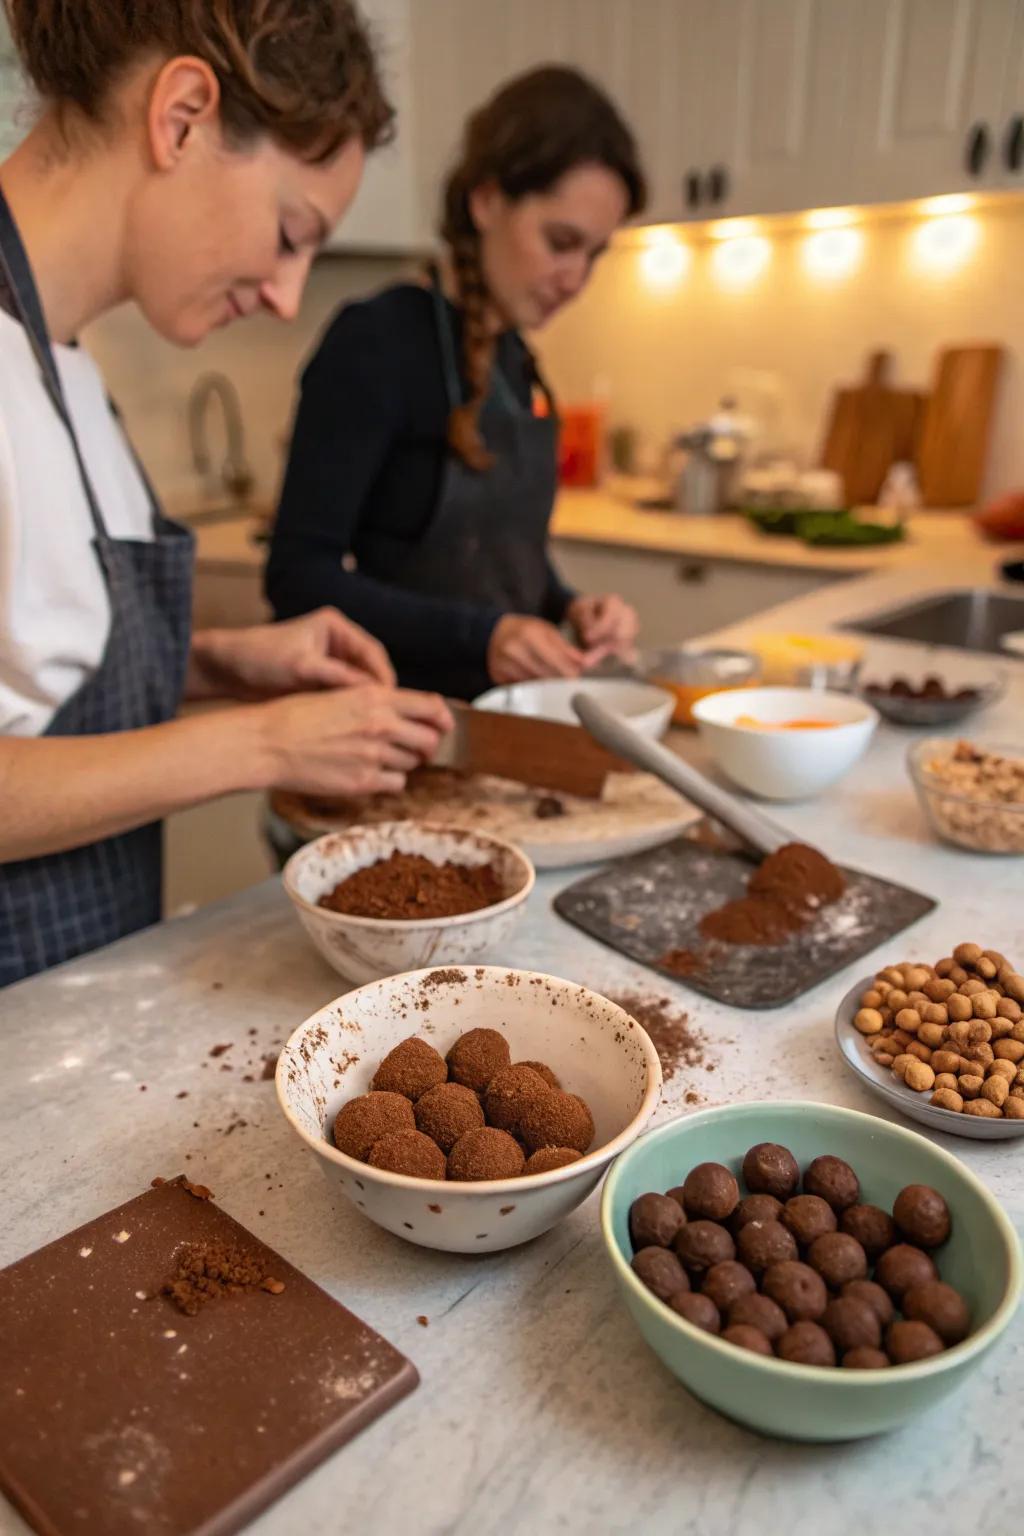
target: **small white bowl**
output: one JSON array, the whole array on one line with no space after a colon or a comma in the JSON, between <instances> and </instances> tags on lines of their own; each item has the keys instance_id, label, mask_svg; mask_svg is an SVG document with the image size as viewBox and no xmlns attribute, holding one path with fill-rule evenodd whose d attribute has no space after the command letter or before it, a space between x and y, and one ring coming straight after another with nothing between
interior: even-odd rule
<instances>
[{"instance_id":1,"label":"small white bowl","mask_svg":"<svg viewBox=\"0 0 1024 1536\"><path fill-rule=\"evenodd\" d=\"M473 830L410 821L355 827L323 836L299 849L288 861L283 872L284 887L314 945L339 974L358 984L421 966L471 963L503 947L520 921L536 880L533 864L518 848L503 839ZM357 870L388 858L394 851L421 854L439 865L448 861L473 866L494 863L506 897L500 902L464 915L411 920L370 918L346 915L318 907L317 900Z\"/></svg>"},{"instance_id":2,"label":"small white bowl","mask_svg":"<svg viewBox=\"0 0 1024 1536\"><path fill-rule=\"evenodd\" d=\"M556 1224L590 1195L610 1161L634 1141L653 1115L660 1097L661 1069L655 1048L642 1027L617 1005L575 983L541 974L495 967L425 969L381 980L333 1001L297 1028L280 1054L275 1080L279 1103L292 1128L319 1157L326 1177L379 1226L420 1246L460 1253L490 1253L528 1241ZM579 1094L589 1104L595 1123L594 1149L567 1167L531 1177L470 1183L425 1180L376 1169L338 1152L329 1138L341 1104L367 1091L379 1063L391 1049L413 1033L427 1040L444 1056L461 1033L478 1026L498 1030L508 1038L513 1062L540 1059L552 1067L567 1091Z\"/></svg>"},{"instance_id":3,"label":"small white bowl","mask_svg":"<svg viewBox=\"0 0 1024 1536\"><path fill-rule=\"evenodd\" d=\"M812 797L839 779L863 755L880 718L873 707L850 694L794 687L765 687L718 692L699 701L693 707L694 718L720 769L738 786L751 793L771 800L792 801ZM823 729L767 730L735 723L745 715L769 724L809 718L837 722Z\"/></svg>"},{"instance_id":4,"label":"small white bowl","mask_svg":"<svg viewBox=\"0 0 1024 1536\"><path fill-rule=\"evenodd\" d=\"M501 686L490 690L474 700L474 706L479 709L558 722L581 728L570 700L580 693L594 698L606 708L620 715L638 732L653 739L660 739L668 727L675 705L674 697L665 689L639 680L608 678L546 679Z\"/></svg>"}]
</instances>

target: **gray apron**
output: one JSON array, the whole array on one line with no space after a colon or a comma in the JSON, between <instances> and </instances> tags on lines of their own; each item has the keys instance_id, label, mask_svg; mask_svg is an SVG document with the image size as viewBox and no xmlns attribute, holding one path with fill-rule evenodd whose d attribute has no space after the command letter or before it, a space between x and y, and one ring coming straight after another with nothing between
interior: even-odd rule
<instances>
[{"instance_id":1,"label":"gray apron","mask_svg":"<svg viewBox=\"0 0 1024 1536\"><path fill-rule=\"evenodd\" d=\"M112 622L99 668L56 713L46 733L51 736L106 734L152 726L174 717L182 696L190 644L193 535L164 517L140 465L153 510L153 541L112 539L106 529L68 409L28 260L8 205L0 191L0 273L11 312L21 323L34 353L50 400L69 434L93 524L93 546L105 580ZM0 987L107 944L161 919L162 827L153 823L123 834L63 852L0 865ZM16 807L4 807L0 815L17 815Z\"/></svg>"}]
</instances>

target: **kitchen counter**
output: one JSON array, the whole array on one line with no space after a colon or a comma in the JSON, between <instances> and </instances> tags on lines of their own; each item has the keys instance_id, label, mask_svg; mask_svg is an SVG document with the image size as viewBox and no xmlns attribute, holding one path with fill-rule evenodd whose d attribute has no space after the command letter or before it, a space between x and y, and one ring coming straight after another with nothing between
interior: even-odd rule
<instances>
[{"instance_id":1,"label":"kitchen counter","mask_svg":"<svg viewBox=\"0 0 1024 1536\"><path fill-rule=\"evenodd\" d=\"M618 1300L598 1235L596 1195L557 1229L521 1249L475 1260L412 1248L369 1224L327 1184L277 1109L272 1083L243 1083L241 1074L344 986L310 948L277 881L12 988L0 996L0 1031L5 1041L0 1110L6 1194L0 1265L180 1170L210 1185L223 1205L403 1349L421 1370L421 1389L257 1520L253 1536L346 1536L369 1528L418 1536L532 1536L536 1533L638 1533L648 1536L858 1536L882 1522L908 1536L1013 1531L1024 1460L1024 1319L1017 1317L998 1349L954 1396L895 1436L846 1446L807 1447L758 1438L694 1401L644 1347ZM832 1013L854 976L844 973L777 1013L742 1013L702 999L620 958L551 916L550 898L580 872L543 875L505 962L561 974L608 992L671 995L705 1036L705 1062L668 1082L658 1121L684 1112L688 1092L704 1104L786 1097L837 1103L884 1116L890 1112L844 1072L832 1043ZM898 956L933 960L967 937L1020 955L1024 862L964 854L931 840L902 767L909 736L883 724L867 758L821 800L774 811L799 837L818 842L834 857L911 884L943 901L937 911L855 968L860 974ZM901 598L943 582L942 574L868 576L787 605L757 627L811 628L885 605L895 583ZM1019 1229L1024 1228L1021 1145L935 1137L986 1181ZM1009 662L1010 691L976 727L996 739L1022 734L1024 664ZM676 743L692 762L706 762L695 737L680 735ZM0 1505L2 1536L26 1530L7 1505ZM874 657L914 650L891 643L871 650ZM230 1041L227 1058L210 1059L212 1046Z\"/></svg>"}]
</instances>

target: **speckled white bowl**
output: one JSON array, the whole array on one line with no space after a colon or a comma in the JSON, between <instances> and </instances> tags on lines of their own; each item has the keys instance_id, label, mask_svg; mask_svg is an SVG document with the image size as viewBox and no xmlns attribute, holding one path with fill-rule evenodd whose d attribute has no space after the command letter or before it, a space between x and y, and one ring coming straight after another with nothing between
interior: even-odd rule
<instances>
[{"instance_id":1,"label":"speckled white bowl","mask_svg":"<svg viewBox=\"0 0 1024 1536\"><path fill-rule=\"evenodd\" d=\"M322 1008L295 1031L280 1054L275 1085L282 1110L294 1130L319 1157L325 1175L372 1220L390 1232L425 1247L460 1253L494 1252L528 1241L556 1224L590 1195L608 1164L642 1132L659 1104L661 1064L651 1041L639 1024L615 1004L575 983L541 974L495 967L424 970L387 978L349 993ZM583 1096L595 1120L594 1149L573 1165L529 1178L469 1183L423 1180L372 1168L337 1151L329 1137L341 1104L367 1091L380 1060L410 1034L418 1034L445 1055L459 1035L476 1026L497 1029L508 1038L513 1061L542 1060L551 1066L567 1090Z\"/></svg>"},{"instance_id":2,"label":"speckled white bowl","mask_svg":"<svg viewBox=\"0 0 1024 1536\"><path fill-rule=\"evenodd\" d=\"M319 838L295 852L283 871L284 885L302 923L317 949L339 974L358 984L425 966L470 963L500 951L521 919L536 878L532 862L517 848L506 840L472 830L409 821L351 828ZM506 898L500 902L465 915L433 919L390 920L343 915L318 907L317 900L357 870L387 858L395 851L421 854L439 864L449 861L470 865L495 864Z\"/></svg>"}]
</instances>

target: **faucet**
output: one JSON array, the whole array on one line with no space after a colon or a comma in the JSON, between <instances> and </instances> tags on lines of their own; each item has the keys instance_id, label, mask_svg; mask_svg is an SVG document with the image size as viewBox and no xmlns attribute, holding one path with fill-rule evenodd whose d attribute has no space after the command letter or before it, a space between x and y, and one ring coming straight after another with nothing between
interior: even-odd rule
<instances>
[{"instance_id":1,"label":"faucet","mask_svg":"<svg viewBox=\"0 0 1024 1536\"><path fill-rule=\"evenodd\" d=\"M239 397L234 385L226 375L211 371L201 376L192 389L188 403L189 433L194 467L197 473L208 480L212 474L212 461L206 429L206 419L209 402L215 396L220 400L227 438L227 452L220 471L220 481L235 502L243 502L252 490L255 480L245 455L245 437Z\"/></svg>"}]
</instances>

